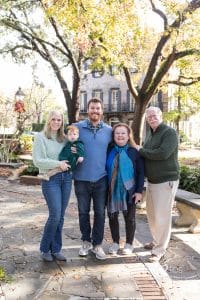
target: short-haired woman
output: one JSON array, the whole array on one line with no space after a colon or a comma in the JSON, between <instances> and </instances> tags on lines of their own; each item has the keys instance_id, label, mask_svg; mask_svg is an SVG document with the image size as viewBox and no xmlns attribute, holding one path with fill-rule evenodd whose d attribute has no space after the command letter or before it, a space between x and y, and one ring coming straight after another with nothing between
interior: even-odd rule
<instances>
[{"instance_id":1,"label":"short-haired woman","mask_svg":"<svg viewBox=\"0 0 200 300\"><path fill-rule=\"evenodd\" d=\"M109 193L107 207L109 219L109 224L113 241L113 243L109 249L109 254L117 254L120 247L119 244L120 240L118 216L120 211L123 213L125 224L126 238L126 242L122 251L123 255L130 255L133 251L133 243L136 224L135 220L136 208L136 203L141 200L144 183L144 167L143 160L140 156L138 151L132 147L133 141L131 130L127 124L123 123L118 123L113 128L112 135L113 137L108 149L107 164L109 187Z\"/></svg>"}]
</instances>

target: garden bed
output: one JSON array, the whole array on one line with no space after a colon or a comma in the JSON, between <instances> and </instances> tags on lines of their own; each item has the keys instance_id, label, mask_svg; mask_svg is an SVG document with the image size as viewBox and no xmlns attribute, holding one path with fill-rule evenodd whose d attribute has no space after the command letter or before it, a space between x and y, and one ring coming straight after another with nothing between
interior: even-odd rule
<instances>
[{"instance_id":1,"label":"garden bed","mask_svg":"<svg viewBox=\"0 0 200 300\"><path fill-rule=\"evenodd\" d=\"M23 175L19 177L20 179L20 183L28 185L40 185L41 183L41 179L36 176L24 175Z\"/></svg>"}]
</instances>

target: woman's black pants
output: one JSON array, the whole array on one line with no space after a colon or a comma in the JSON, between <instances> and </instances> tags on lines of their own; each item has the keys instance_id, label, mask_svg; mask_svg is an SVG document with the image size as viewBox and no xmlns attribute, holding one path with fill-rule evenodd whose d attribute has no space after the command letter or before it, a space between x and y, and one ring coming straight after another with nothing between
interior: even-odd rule
<instances>
[{"instance_id":1,"label":"woman's black pants","mask_svg":"<svg viewBox=\"0 0 200 300\"><path fill-rule=\"evenodd\" d=\"M130 244L132 245L134 237L136 226L135 218L136 210L136 206L134 202L133 204L129 204L127 208L127 211L124 211L123 213L125 225L126 239L126 243ZM120 237L119 220L119 212L116 212L112 214L109 213L108 215L109 219L109 224L113 241L114 243L118 243L119 244Z\"/></svg>"}]
</instances>

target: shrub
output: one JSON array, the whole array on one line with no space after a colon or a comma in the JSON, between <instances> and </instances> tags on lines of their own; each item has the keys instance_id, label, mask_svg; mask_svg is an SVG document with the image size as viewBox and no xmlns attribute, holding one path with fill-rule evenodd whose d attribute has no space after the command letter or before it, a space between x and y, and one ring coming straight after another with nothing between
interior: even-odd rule
<instances>
[{"instance_id":1,"label":"shrub","mask_svg":"<svg viewBox=\"0 0 200 300\"><path fill-rule=\"evenodd\" d=\"M3 137L4 138L0 139L0 162L4 162L7 163L11 162L18 161L16 154L18 152L19 144L18 139L13 138L9 138Z\"/></svg>"},{"instance_id":2,"label":"shrub","mask_svg":"<svg viewBox=\"0 0 200 300\"><path fill-rule=\"evenodd\" d=\"M0 283L3 282L10 282L11 280L11 279L6 273L5 269L1 266L0 267Z\"/></svg>"},{"instance_id":3,"label":"shrub","mask_svg":"<svg viewBox=\"0 0 200 300\"><path fill-rule=\"evenodd\" d=\"M32 131L34 132L38 132L42 131L44 127L44 123L32 123Z\"/></svg>"},{"instance_id":4,"label":"shrub","mask_svg":"<svg viewBox=\"0 0 200 300\"><path fill-rule=\"evenodd\" d=\"M181 166L180 171L180 181L179 188L183 189L187 191L195 193L200 194L200 167L195 168L191 168L186 166Z\"/></svg>"},{"instance_id":5,"label":"shrub","mask_svg":"<svg viewBox=\"0 0 200 300\"><path fill-rule=\"evenodd\" d=\"M21 135L19 139L21 150L23 152L32 152L33 140L33 135L27 134L26 135L25 133Z\"/></svg>"},{"instance_id":6,"label":"shrub","mask_svg":"<svg viewBox=\"0 0 200 300\"><path fill-rule=\"evenodd\" d=\"M185 143L189 142L189 139L188 138L183 131L180 131L179 133L179 137L180 143Z\"/></svg>"},{"instance_id":7,"label":"shrub","mask_svg":"<svg viewBox=\"0 0 200 300\"><path fill-rule=\"evenodd\" d=\"M30 163L26 169L20 174L23 175L27 175L36 176L40 173L39 172L38 168L33 165L33 163Z\"/></svg>"},{"instance_id":8,"label":"shrub","mask_svg":"<svg viewBox=\"0 0 200 300\"><path fill-rule=\"evenodd\" d=\"M0 281L6 280L5 279L5 269L4 271L3 267L0 266Z\"/></svg>"}]
</instances>

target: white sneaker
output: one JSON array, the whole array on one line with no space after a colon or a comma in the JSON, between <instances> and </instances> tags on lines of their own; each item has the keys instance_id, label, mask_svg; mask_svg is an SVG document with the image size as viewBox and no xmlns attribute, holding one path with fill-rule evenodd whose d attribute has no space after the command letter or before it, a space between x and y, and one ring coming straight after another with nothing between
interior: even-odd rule
<instances>
[{"instance_id":1,"label":"white sneaker","mask_svg":"<svg viewBox=\"0 0 200 300\"><path fill-rule=\"evenodd\" d=\"M111 254L115 255L115 253L116 255L119 249L120 248L118 243L113 243L109 248L108 252Z\"/></svg>"},{"instance_id":2,"label":"white sneaker","mask_svg":"<svg viewBox=\"0 0 200 300\"><path fill-rule=\"evenodd\" d=\"M122 254L127 255L128 255L132 254L133 250L133 246L131 244L127 243L126 243L122 251Z\"/></svg>"},{"instance_id":3,"label":"white sneaker","mask_svg":"<svg viewBox=\"0 0 200 300\"><path fill-rule=\"evenodd\" d=\"M103 249L100 245L96 245L98 246L93 247L92 251L96 256L97 259L102 260L106 259L107 257Z\"/></svg>"},{"instance_id":4,"label":"white sneaker","mask_svg":"<svg viewBox=\"0 0 200 300\"><path fill-rule=\"evenodd\" d=\"M91 243L87 241L83 241L82 247L80 248L79 253L80 256L87 256L89 252L92 248L92 244Z\"/></svg>"}]
</instances>

